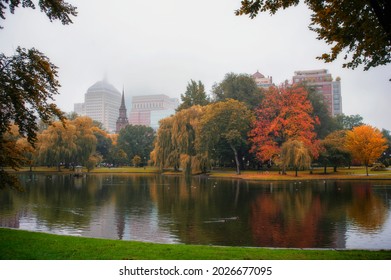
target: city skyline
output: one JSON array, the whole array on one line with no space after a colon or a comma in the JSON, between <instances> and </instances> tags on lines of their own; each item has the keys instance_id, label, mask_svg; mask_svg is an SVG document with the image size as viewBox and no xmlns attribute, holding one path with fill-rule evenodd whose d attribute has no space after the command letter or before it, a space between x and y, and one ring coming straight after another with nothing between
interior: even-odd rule
<instances>
[{"instance_id":1,"label":"city skyline","mask_svg":"<svg viewBox=\"0 0 391 280\"><path fill-rule=\"evenodd\" d=\"M106 1L99 0L95 1L68 1L78 7L78 15L71 26L64 26L57 22L52 23L38 10L17 8L14 15L7 13L0 35L0 47L6 55L12 55L17 46L37 48L50 58L53 63L59 67L60 95L56 97L56 102L62 110L69 112L73 110L73 104L81 102L88 87L98 80L106 73L109 81L117 88L126 87L126 98L129 103L130 96L140 95L163 94L178 98L185 92L187 83L192 79L203 83L209 95L213 84L223 80L225 74L230 72L252 74L258 71L264 75L273 77L273 82L277 85L292 77L297 70L326 69L335 77L341 77L343 105L343 111L345 115L359 114L364 118L364 122L377 127L391 130L391 125L387 119L388 107L391 102L391 65L377 67L365 72L360 67L354 70L342 68L342 58L328 65L315 58L330 48L327 44L316 39L316 34L307 29L310 22L310 13L304 4L279 12L273 16L262 14L253 20L244 16L238 17L234 15L234 10L240 7L240 0L192 1L177 1L173 0L138 2L116 0L108 6Z\"/></svg>"}]
</instances>

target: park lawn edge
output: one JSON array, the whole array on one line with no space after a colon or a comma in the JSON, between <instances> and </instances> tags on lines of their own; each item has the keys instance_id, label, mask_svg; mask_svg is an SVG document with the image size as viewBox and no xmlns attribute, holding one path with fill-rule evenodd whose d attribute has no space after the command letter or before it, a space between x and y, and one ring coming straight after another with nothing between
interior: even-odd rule
<instances>
[{"instance_id":1,"label":"park lawn edge","mask_svg":"<svg viewBox=\"0 0 391 280\"><path fill-rule=\"evenodd\" d=\"M241 247L210 246L198 245L170 244L161 244L132 241L126 241L58 235L14 229L0 228L0 259L7 260L263 260L377 260L391 260L391 250L356 250L334 249L284 249Z\"/></svg>"}]
</instances>

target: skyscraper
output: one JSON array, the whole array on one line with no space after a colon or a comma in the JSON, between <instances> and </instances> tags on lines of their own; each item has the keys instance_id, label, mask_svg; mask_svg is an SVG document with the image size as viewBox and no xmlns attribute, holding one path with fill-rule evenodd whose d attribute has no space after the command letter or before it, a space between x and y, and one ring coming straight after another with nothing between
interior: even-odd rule
<instances>
[{"instance_id":1,"label":"skyscraper","mask_svg":"<svg viewBox=\"0 0 391 280\"><path fill-rule=\"evenodd\" d=\"M75 104L75 108L82 108L81 113L92 118L92 119L102 123L103 127L109 132L116 132L116 123L118 116L118 111L120 107L121 101L121 94L114 86L109 84L105 79L97 82L89 88L85 94L85 99L84 104Z\"/></svg>"},{"instance_id":2,"label":"skyscraper","mask_svg":"<svg viewBox=\"0 0 391 280\"><path fill-rule=\"evenodd\" d=\"M298 84L303 83L314 89L317 93L322 95L324 102L325 103L330 115L333 116L340 114L342 114L342 107L341 84L339 76L334 82L331 74L325 69L321 69L318 70L295 71L292 80L293 84Z\"/></svg>"},{"instance_id":3,"label":"skyscraper","mask_svg":"<svg viewBox=\"0 0 391 280\"><path fill-rule=\"evenodd\" d=\"M116 133L119 133L122 128L123 128L130 124L129 123L127 116L127 110L125 104L124 95L124 91L123 89L121 103L119 110L119 115L116 124Z\"/></svg>"}]
</instances>

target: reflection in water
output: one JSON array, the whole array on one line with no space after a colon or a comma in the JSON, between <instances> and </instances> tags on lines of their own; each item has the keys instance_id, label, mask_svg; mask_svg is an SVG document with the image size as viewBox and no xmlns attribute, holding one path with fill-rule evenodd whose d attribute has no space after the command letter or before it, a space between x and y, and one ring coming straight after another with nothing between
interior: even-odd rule
<instances>
[{"instance_id":1,"label":"reflection in water","mask_svg":"<svg viewBox=\"0 0 391 280\"><path fill-rule=\"evenodd\" d=\"M0 226L63 234L129 240L149 241L163 243L205 244L241 246L322 248L368 248L391 249L391 182L374 181L360 182L337 181L333 182L250 182L238 180L209 179L205 177L188 178L172 176L146 175L90 175L83 178L74 178L68 175L58 175L26 174L20 176L26 190L23 194L7 190L0 192Z\"/></svg>"}]
</instances>

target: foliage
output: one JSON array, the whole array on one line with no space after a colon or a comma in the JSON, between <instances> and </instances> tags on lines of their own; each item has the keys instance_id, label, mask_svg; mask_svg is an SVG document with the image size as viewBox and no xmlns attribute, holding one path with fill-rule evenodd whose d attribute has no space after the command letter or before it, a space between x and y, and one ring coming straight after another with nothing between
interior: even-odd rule
<instances>
[{"instance_id":1,"label":"foliage","mask_svg":"<svg viewBox=\"0 0 391 280\"><path fill-rule=\"evenodd\" d=\"M325 168L325 174L326 170L327 164L331 164L334 168L334 172L337 172L337 167L343 164L349 164L351 160L351 155L349 151L345 148L345 144L346 130L337 130L328 135L325 139L320 142L323 148L320 159L324 164Z\"/></svg>"},{"instance_id":2,"label":"foliage","mask_svg":"<svg viewBox=\"0 0 391 280\"><path fill-rule=\"evenodd\" d=\"M319 142L316 138L316 134L314 131L314 126L319 120L311 116L313 109L309 100L307 91L303 87L295 86L294 87L282 88L271 87L265 94L264 100L256 111L256 119L249 135L252 146L251 150L261 162L275 159L280 154L283 143L289 140L295 139L303 142L310 152L313 158L317 158L319 151Z\"/></svg>"},{"instance_id":3,"label":"foliage","mask_svg":"<svg viewBox=\"0 0 391 280\"><path fill-rule=\"evenodd\" d=\"M355 127L363 125L363 117L357 114L355 115L348 115L340 114L335 117L335 121L337 122L337 128L338 126L340 130L351 130Z\"/></svg>"},{"instance_id":4,"label":"foliage","mask_svg":"<svg viewBox=\"0 0 391 280\"><path fill-rule=\"evenodd\" d=\"M136 155L140 156L146 163L149 158L150 154L153 149L153 145L155 137L155 131L150 127L145 126L141 125L128 125L121 130L118 136L118 147L124 151L127 155L129 161Z\"/></svg>"},{"instance_id":5,"label":"foliage","mask_svg":"<svg viewBox=\"0 0 391 280\"><path fill-rule=\"evenodd\" d=\"M45 13L50 20L51 21L56 20L60 20L62 24L66 25L72 23L71 16L76 16L77 12L75 7L62 0L39 0L38 4L41 11ZM30 8L35 9L35 3L31 0L0 0L0 18L5 20L5 10L7 9L7 5L12 14L14 13L16 8L18 8L20 4L24 8Z\"/></svg>"},{"instance_id":6,"label":"foliage","mask_svg":"<svg viewBox=\"0 0 391 280\"><path fill-rule=\"evenodd\" d=\"M16 125L12 125L9 130L3 134L0 134L0 189L8 187L17 189L22 191L20 184L15 176L4 171L3 167L10 167L15 170L17 170L23 166L31 163L30 157L25 156L27 155L25 154L32 153L32 146L28 143L27 139L20 136L18 128Z\"/></svg>"},{"instance_id":7,"label":"foliage","mask_svg":"<svg viewBox=\"0 0 391 280\"><path fill-rule=\"evenodd\" d=\"M177 111L178 111L189 108L195 105L199 105L204 106L210 103L209 99L206 94L204 86L201 81L195 82L197 81L192 80L188 83L185 94L181 94L181 98L182 102L178 108L177 107Z\"/></svg>"},{"instance_id":8,"label":"foliage","mask_svg":"<svg viewBox=\"0 0 391 280\"><path fill-rule=\"evenodd\" d=\"M350 151L354 158L362 162L366 167L366 172L368 176L368 166L376 161L387 148L387 141L379 130L369 125L363 125L354 128L346 133L346 141L345 145L346 149Z\"/></svg>"},{"instance_id":9,"label":"foliage","mask_svg":"<svg viewBox=\"0 0 391 280\"><path fill-rule=\"evenodd\" d=\"M36 141L36 134L38 130L38 117L44 122L48 122L52 121L54 116L64 121L64 114L49 100L53 100L53 96L59 93L57 89L61 86L57 80L57 69L44 54L33 48L28 50L17 46L16 53L12 56L8 57L0 52L0 145L4 147L0 151L0 166L10 165L13 169L25 164L26 159L20 156L14 158L5 147L9 148L10 143L5 134L9 132L11 125L15 123L18 126L21 136L26 137L28 142L32 144ZM42 12L46 14L51 21L56 20L60 20L64 25L72 23L71 16L77 16L76 8L69 4L61 0L40 0L38 4ZM12 14L20 5L24 8L35 8L35 4L30 0L0 0L0 18L4 21L7 7ZM1 187L8 186L13 187L17 187L17 180L3 170L1 172Z\"/></svg>"},{"instance_id":10,"label":"foliage","mask_svg":"<svg viewBox=\"0 0 391 280\"><path fill-rule=\"evenodd\" d=\"M304 1L312 12L310 29L318 34L317 39L324 40L327 44L332 45L330 53L326 53L317 58L328 62L332 62L340 55L345 53L344 59L349 61L342 66L353 69L363 64L365 70L381 65L385 65L391 61L391 6L389 0L343 0L339 1L325 0L308 0ZM274 15L278 10L298 5L300 0L245 0L241 2L241 6L236 12L237 16L245 14L253 18L257 16L259 12L269 12Z\"/></svg>"},{"instance_id":11,"label":"foliage","mask_svg":"<svg viewBox=\"0 0 391 280\"><path fill-rule=\"evenodd\" d=\"M32 143L36 140L36 132L38 129L38 117L45 122L49 122L53 116L64 119L63 113L59 110L55 104L47 102L55 95L58 94L59 83L56 79L57 75L57 69L43 54L34 49L28 50L18 47L14 56L8 57L0 53L0 134L5 133L14 122L18 126L21 135L26 136L29 142Z\"/></svg>"},{"instance_id":12,"label":"foliage","mask_svg":"<svg viewBox=\"0 0 391 280\"><path fill-rule=\"evenodd\" d=\"M88 117L79 117L72 121L67 120L63 123L59 122L54 123L46 130L38 136L37 149L37 162L48 165L56 165L60 171L60 163L77 165L79 164L91 166L91 162L98 162L100 157L99 155L95 155L97 142L97 139L94 134L94 128L92 120Z\"/></svg>"},{"instance_id":13,"label":"foliage","mask_svg":"<svg viewBox=\"0 0 391 280\"><path fill-rule=\"evenodd\" d=\"M250 129L251 123L253 118L252 113L243 102L231 99L227 99L226 101L218 102L207 106L205 112L202 117L200 127L200 136L198 139L197 143L201 150L205 150L211 155L219 144L228 144L233 154L233 158L235 161L237 174L240 174L240 166L238 152L247 142L247 135Z\"/></svg>"},{"instance_id":14,"label":"foliage","mask_svg":"<svg viewBox=\"0 0 391 280\"><path fill-rule=\"evenodd\" d=\"M284 168L284 171L286 166L290 166L294 167L295 171L295 176L298 177L298 168L306 168L310 167L311 163L311 157L309 152L302 141L294 140L289 140L283 144L281 148L281 157L280 161Z\"/></svg>"},{"instance_id":15,"label":"foliage","mask_svg":"<svg viewBox=\"0 0 391 280\"><path fill-rule=\"evenodd\" d=\"M382 128L382 132L383 136L387 141L388 148L385 150L379 159L380 161L381 162L387 167L391 165L391 133L389 130L383 129Z\"/></svg>"},{"instance_id":16,"label":"foliage","mask_svg":"<svg viewBox=\"0 0 391 280\"><path fill-rule=\"evenodd\" d=\"M260 103L263 97L262 92L257 86L254 80L250 75L244 74L239 74L229 73L225 75L225 76L223 81L218 84L215 84L212 89L212 93L215 101L223 101L229 99L234 99L242 102L246 104L249 108L253 109L257 107Z\"/></svg>"},{"instance_id":17,"label":"foliage","mask_svg":"<svg viewBox=\"0 0 391 280\"><path fill-rule=\"evenodd\" d=\"M132 160L132 163L134 167L139 167L141 163L141 157L137 155L135 155Z\"/></svg>"},{"instance_id":18,"label":"foliage","mask_svg":"<svg viewBox=\"0 0 391 280\"><path fill-rule=\"evenodd\" d=\"M196 105L186 109L184 109L178 112L173 116L161 120L156 139L154 149L151 153L151 158L153 161L155 166L158 166L162 170L163 168L172 167L177 172L180 168L187 175L194 173L204 172L208 164L206 155L198 150L195 144L199 129L199 122L204 111L204 107Z\"/></svg>"}]
</instances>

